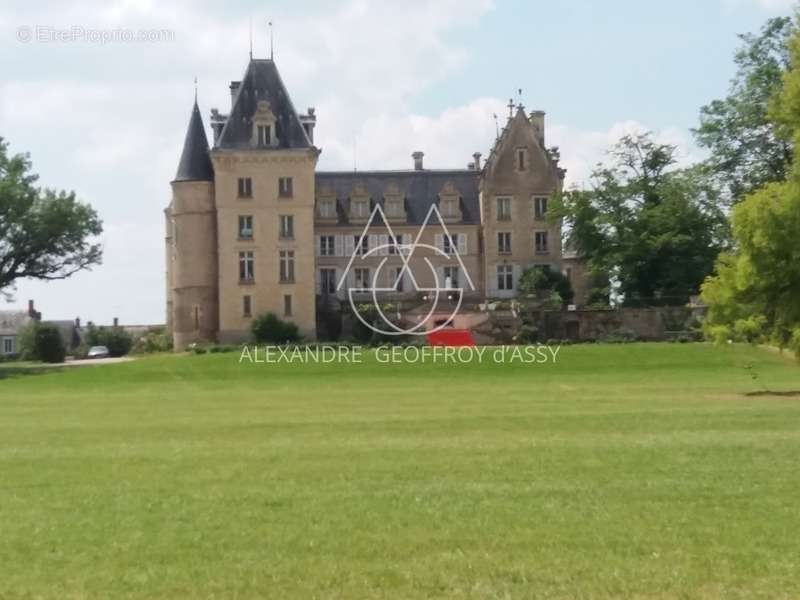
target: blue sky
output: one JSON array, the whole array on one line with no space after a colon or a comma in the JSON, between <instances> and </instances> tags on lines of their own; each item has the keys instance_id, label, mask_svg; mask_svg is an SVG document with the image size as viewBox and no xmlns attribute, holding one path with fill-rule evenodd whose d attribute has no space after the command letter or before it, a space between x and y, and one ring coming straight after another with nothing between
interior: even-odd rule
<instances>
[{"instance_id":1,"label":"blue sky","mask_svg":"<svg viewBox=\"0 0 800 600\"><path fill-rule=\"evenodd\" d=\"M0 135L10 141L12 150L29 152L44 185L72 189L97 208L105 222L105 264L64 282L20 282L11 306L22 306L32 297L47 318L75 318L108 323L116 315L125 323L158 323L164 320L163 216L191 105L195 74L199 79L200 104L205 120L212 105L225 112L229 106L228 81L241 77L246 63L250 19L254 22L256 56L267 55L266 20L275 21L276 61L298 110L315 105L319 119L316 140L323 147L320 168L372 168L410 168L412 150L424 150L426 167L464 167L474 151L488 152L494 133L493 113L504 115L504 103L521 87L524 105L547 111L547 143L560 145L570 184L581 185L610 143L629 130L652 129L663 140L678 144L686 162L701 156L690 135L701 105L726 94L738 33L758 30L768 17L791 13L793 3L785 0L684 0L662 3L623 0L554 2L497 0L452 0L397 2L222 2L179 0L88 0L37 2L6 0L0 9ZM119 29L168 31L160 41L99 43L87 37ZM82 29L87 34L71 41L19 40L20 27L33 32L48 26L58 30Z\"/></svg>"}]
</instances>

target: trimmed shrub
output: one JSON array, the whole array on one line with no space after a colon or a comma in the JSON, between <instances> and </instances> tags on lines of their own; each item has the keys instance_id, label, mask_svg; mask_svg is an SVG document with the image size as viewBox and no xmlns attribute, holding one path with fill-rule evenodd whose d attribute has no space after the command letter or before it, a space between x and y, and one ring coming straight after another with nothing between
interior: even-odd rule
<instances>
[{"instance_id":1,"label":"trimmed shrub","mask_svg":"<svg viewBox=\"0 0 800 600\"><path fill-rule=\"evenodd\" d=\"M251 331L256 342L261 343L285 344L299 341L300 337L298 328L296 324L280 319L273 313L265 313L255 318L251 325Z\"/></svg>"},{"instance_id":2,"label":"trimmed shrub","mask_svg":"<svg viewBox=\"0 0 800 600\"><path fill-rule=\"evenodd\" d=\"M23 330L20 337L21 354L25 360L35 360L50 363L61 363L65 361L66 349L59 330L56 326L34 322Z\"/></svg>"},{"instance_id":3,"label":"trimmed shrub","mask_svg":"<svg viewBox=\"0 0 800 600\"><path fill-rule=\"evenodd\" d=\"M172 336L162 327L152 328L139 338L134 343L130 351L133 354L142 354L162 352L166 352L172 350L173 346Z\"/></svg>"},{"instance_id":4,"label":"trimmed shrub","mask_svg":"<svg viewBox=\"0 0 800 600\"><path fill-rule=\"evenodd\" d=\"M87 346L107 346L110 356L117 357L127 355L133 344L132 336L121 327L97 327L90 324L86 339Z\"/></svg>"}]
</instances>

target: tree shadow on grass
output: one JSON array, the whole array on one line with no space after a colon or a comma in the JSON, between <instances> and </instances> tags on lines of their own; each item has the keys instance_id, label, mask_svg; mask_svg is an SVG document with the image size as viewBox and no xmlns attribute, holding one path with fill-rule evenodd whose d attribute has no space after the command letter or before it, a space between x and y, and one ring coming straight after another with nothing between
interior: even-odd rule
<instances>
[{"instance_id":1,"label":"tree shadow on grass","mask_svg":"<svg viewBox=\"0 0 800 600\"><path fill-rule=\"evenodd\" d=\"M770 396L779 397L800 397L800 390L774 391L763 390L761 391L755 391L747 392L744 396L751 397L766 397Z\"/></svg>"}]
</instances>

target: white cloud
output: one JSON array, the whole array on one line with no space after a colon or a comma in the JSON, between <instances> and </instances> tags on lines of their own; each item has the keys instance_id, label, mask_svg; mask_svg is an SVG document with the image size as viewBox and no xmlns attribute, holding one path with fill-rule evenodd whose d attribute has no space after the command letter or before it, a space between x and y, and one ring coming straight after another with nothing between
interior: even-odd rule
<instances>
[{"instance_id":1,"label":"white cloud","mask_svg":"<svg viewBox=\"0 0 800 600\"><path fill-rule=\"evenodd\" d=\"M607 130L582 131L563 125L552 126L547 129L548 145L559 146L562 158L561 166L567 169L565 183L567 187L587 185L592 172L598 163L606 160L607 152L619 139L625 135L642 133L652 131L656 142L677 146L676 155L678 166L686 166L700 159L701 154L694 144L688 131L672 128L656 130L636 121L629 121L614 123Z\"/></svg>"},{"instance_id":2,"label":"white cloud","mask_svg":"<svg viewBox=\"0 0 800 600\"><path fill-rule=\"evenodd\" d=\"M789 10L796 6L797 4L796 0L756 0L757 4L769 10Z\"/></svg>"},{"instance_id":3,"label":"white cloud","mask_svg":"<svg viewBox=\"0 0 800 600\"><path fill-rule=\"evenodd\" d=\"M754 5L771 13L784 13L789 14L792 10L798 6L797 0L723 0L723 3L731 7L739 7L745 5Z\"/></svg>"}]
</instances>

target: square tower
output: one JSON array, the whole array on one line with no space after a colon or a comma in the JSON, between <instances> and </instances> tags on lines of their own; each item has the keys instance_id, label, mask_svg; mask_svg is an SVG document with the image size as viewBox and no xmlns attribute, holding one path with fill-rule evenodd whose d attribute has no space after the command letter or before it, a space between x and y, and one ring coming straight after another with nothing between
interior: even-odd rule
<instances>
[{"instance_id":1,"label":"square tower","mask_svg":"<svg viewBox=\"0 0 800 600\"><path fill-rule=\"evenodd\" d=\"M295 109L272 59L251 59L243 79L231 85L232 103L230 115L215 115L215 144L211 151L211 159L214 165L219 267L219 341L236 342L248 338L252 317L269 312L283 319L296 323L305 339L314 339L316 334L314 260L314 227L315 169L319 151L311 142L310 131Z\"/></svg>"}]
</instances>

